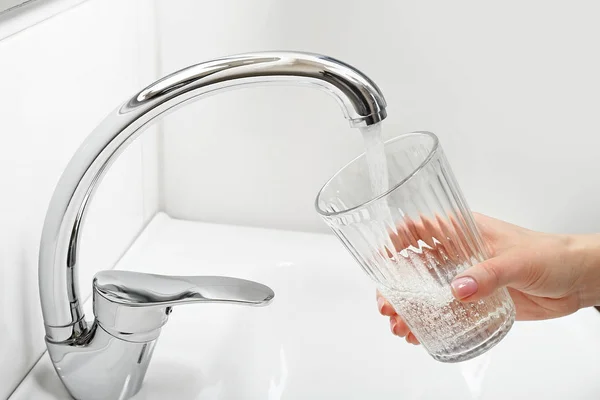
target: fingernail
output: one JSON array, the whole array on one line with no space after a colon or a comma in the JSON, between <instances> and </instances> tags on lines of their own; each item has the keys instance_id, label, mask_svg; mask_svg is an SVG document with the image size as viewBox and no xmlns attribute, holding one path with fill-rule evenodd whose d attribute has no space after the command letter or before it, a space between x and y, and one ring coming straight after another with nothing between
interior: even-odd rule
<instances>
[{"instance_id":1,"label":"fingernail","mask_svg":"<svg viewBox=\"0 0 600 400\"><path fill-rule=\"evenodd\" d=\"M393 334L396 335L395 330L395 329L397 322L394 317L391 317L390 320L390 328Z\"/></svg>"},{"instance_id":2,"label":"fingernail","mask_svg":"<svg viewBox=\"0 0 600 400\"><path fill-rule=\"evenodd\" d=\"M382 312L382 309L385 304L385 299L383 297L379 297L377 300L377 303L379 311Z\"/></svg>"},{"instance_id":3,"label":"fingernail","mask_svg":"<svg viewBox=\"0 0 600 400\"><path fill-rule=\"evenodd\" d=\"M469 277L461 277L456 279L451 283L451 287L454 294L458 299L463 299L468 297L472 295L477 291L478 287L477 282L473 278Z\"/></svg>"}]
</instances>

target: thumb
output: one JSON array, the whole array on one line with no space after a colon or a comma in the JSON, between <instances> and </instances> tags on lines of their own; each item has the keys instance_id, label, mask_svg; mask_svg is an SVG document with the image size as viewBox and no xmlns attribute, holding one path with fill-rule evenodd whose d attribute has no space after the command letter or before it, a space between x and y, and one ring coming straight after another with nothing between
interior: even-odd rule
<instances>
[{"instance_id":1,"label":"thumb","mask_svg":"<svg viewBox=\"0 0 600 400\"><path fill-rule=\"evenodd\" d=\"M531 262L527 262L521 257L506 255L495 257L473 266L455 277L451 284L452 292L455 298L461 301L476 301L486 297L492 294L498 289L508 286L518 289L524 289L531 285L531 277L536 276L534 269L535 267Z\"/></svg>"}]
</instances>

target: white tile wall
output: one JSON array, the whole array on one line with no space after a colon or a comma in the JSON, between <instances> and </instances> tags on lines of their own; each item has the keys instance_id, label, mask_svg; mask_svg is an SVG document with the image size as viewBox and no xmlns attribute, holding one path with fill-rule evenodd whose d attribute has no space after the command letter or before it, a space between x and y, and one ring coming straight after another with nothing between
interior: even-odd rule
<instances>
[{"instance_id":1,"label":"white tile wall","mask_svg":"<svg viewBox=\"0 0 600 400\"><path fill-rule=\"evenodd\" d=\"M551 231L598 231L600 217L596 206L600 201L600 186L595 173L598 169L600 89L600 52L596 51L600 28L596 21L600 4L591 0L572 2L537 0L525 2L514 0L494 3L465 0L449 2L440 0L410 1L385 0L363 1L253 1L225 0L209 3L181 0L175 5L161 1L159 11L162 72L169 72L192 63L231 53L270 49L295 49L325 53L353 64L377 81L389 102L387 126L394 124L403 131L430 130L438 134L473 209L531 227ZM170 215L180 218L314 230L323 228L313 210L313 199L322 182L360 150L360 137L348 128L334 101L324 94L306 89L265 88L225 93L181 110L165 119L163 178L165 209Z\"/></svg>"},{"instance_id":2,"label":"white tile wall","mask_svg":"<svg viewBox=\"0 0 600 400\"><path fill-rule=\"evenodd\" d=\"M37 260L40 236L47 205L60 175L75 150L96 125L122 101L156 77L155 55L154 9L151 1L90 0L0 42L0 344L0 398L6 398L37 360L45 348L43 340L44 334L38 293ZM149 218L157 212L156 159L156 133L148 132L142 139L132 144L109 171L92 204L83 235L81 283L82 295L89 296L92 276L97 270L111 268Z\"/></svg>"}]
</instances>

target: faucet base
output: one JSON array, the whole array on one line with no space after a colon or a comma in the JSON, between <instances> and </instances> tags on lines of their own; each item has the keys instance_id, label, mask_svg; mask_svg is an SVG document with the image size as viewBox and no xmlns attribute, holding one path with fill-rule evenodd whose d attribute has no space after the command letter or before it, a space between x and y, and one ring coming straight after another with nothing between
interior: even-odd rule
<instances>
[{"instance_id":1,"label":"faucet base","mask_svg":"<svg viewBox=\"0 0 600 400\"><path fill-rule=\"evenodd\" d=\"M123 400L134 396L141 388L157 339L142 343L130 342L116 338L107 332L95 322L89 335L82 339L83 343L79 342L68 346L47 341L49 355L61 380L70 394L74 399L89 400Z\"/></svg>"}]
</instances>

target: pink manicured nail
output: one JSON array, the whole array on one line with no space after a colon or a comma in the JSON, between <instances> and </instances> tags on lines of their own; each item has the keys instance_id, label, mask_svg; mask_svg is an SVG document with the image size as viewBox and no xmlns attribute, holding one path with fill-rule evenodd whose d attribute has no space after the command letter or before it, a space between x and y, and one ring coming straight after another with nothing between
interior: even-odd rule
<instances>
[{"instance_id":1,"label":"pink manicured nail","mask_svg":"<svg viewBox=\"0 0 600 400\"><path fill-rule=\"evenodd\" d=\"M468 297L472 295L477 291L478 287L477 282L473 278L469 277L461 277L454 280L451 284L452 289L455 295L459 299L463 299Z\"/></svg>"}]
</instances>

